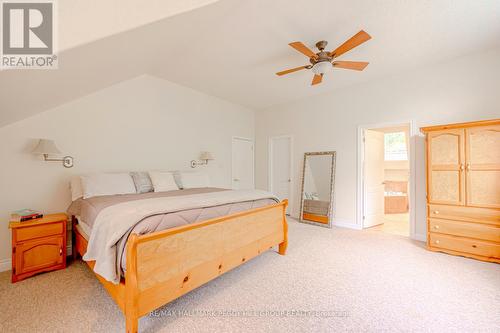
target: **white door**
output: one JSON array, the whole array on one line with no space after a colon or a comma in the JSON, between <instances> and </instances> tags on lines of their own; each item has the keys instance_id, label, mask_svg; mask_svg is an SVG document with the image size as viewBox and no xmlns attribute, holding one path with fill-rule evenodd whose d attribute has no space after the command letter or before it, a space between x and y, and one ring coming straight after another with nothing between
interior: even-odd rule
<instances>
[{"instance_id":1,"label":"white door","mask_svg":"<svg viewBox=\"0 0 500 333\"><path fill-rule=\"evenodd\" d=\"M286 199L290 199L291 189L291 137L277 137L275 138L271 138L270 143L270 185L270 191L276 195L281 200ZM287 214L289 213L291 200L289 200L289 204L287 208Z\"/></svg>"},{"instance_id":2,"label":"white door","mask_svg":"<svg viewBox=\"0 0 500 333\"><path fill-rule=\"evenodd\" d=\"M254 189L254 144L252 140L240 138L233 138L232 147L232 189Z\"/></svg>"},{"instance_id":3,"label":"white door","mask_svg":"<svg viewBox=\"0 0 500 333\"><path fill-rule=\"evenodd\" d=\"M371 130L365 130L364 159L364 215L363 227L365 228L384 223L384 212L384 133Z\"/></svg>"}]
</instances>

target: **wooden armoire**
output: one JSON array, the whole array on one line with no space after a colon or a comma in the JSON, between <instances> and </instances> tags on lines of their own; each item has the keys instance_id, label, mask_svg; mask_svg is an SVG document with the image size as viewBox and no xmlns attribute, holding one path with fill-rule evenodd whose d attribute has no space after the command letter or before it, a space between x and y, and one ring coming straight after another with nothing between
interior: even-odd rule
<instances>
[{"instance_id":1,"label":"wooden armoire","mask_svg":"<svg viewBox=\"0 0 500 333\"><path fill-rule=\"evenodd\" d=\"M487 261L500 263L500 119L420 128L426 135L427 190L427 243L428 249Z\"/></svg>"}]
</instances>

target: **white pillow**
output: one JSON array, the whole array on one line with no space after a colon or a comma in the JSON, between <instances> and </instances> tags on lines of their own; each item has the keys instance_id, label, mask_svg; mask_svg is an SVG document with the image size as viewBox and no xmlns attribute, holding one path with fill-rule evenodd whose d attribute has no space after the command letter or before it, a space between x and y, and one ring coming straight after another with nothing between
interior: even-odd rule
<instances>
[{"instance_id":1,"label":"white pillow","mask_svg":"<svg viewBox=\"0 0 500 333\"><path fill-rule=\"evenodd\" d=\"M129 173L97 173L80 176L83 189L83 198L85 199L96 196L136 193L136 189L132 178Z\"/></svg>"},{"instance_id":2,"label":"white pillow","mask_svg":"<svg viewBox=\"0 0 500 333\"><path fill-rule=\"evenodd\" d=\"M208 175L204 173L194 172L181 172L179 173L181 182L184 189L198 188L202 188L209 187L210 183Z\"/></svg>"},{"instance_id":3,"label":"white pillow","mask_svg":"<svg viewBox=\"0 0 500 333\"><path fill-rule=\"evenodd\" d=\"M178 188L181 189L183 189L182 183L180 177L180 172L176 170L177 171L172 171L173 176Z\"/></svg>"},{"instance_id":4,"label":"white pillow","mask_svg":"<svg viewBox=\"0 0 500 333\"><path fill-rule=\"evenodd\" d=\"M84 195L82 186L81 177L79 176L72 176L70 183L70 185L72 201L74 201L78 199L83 197L83 195Z\"/></svg>"},{"instance_id":5,"label":"white pillow","mask_svg":"<svg viewBox=\"0 0 500 333\"><path fill-rule=\"evenodd\" d=\"M179 189L174 179L173 173L164 171L149 171L149 175L151 179L152 185L153 183L154 192L159 192L170 191Z\"/></svg>"}]
</instances>

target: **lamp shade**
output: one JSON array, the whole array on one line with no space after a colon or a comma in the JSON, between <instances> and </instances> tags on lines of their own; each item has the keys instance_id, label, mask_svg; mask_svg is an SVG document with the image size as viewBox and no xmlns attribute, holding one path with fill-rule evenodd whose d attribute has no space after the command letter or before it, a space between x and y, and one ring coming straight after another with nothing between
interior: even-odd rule
<instances>
[{"instance_id":1,"label":"lamp shade","mask_svg":"<svg viewBox=\"0 0 500 333\"><path fill-rule=\"evenodd\" d=\"M42 154L53 155L62 154L56 146L53 140L44 139L40 139L38 145L33 149L32 153L35 154Z\"/></svg>"},{"instance_id":2,"label":"lamp shade","mask_svg":"<svg viewBox=\"0 0 500 333\"><path fill-rule=\"evenodd\" d=\"M215 158L213 154L213 153L205 151L203 152L201 152L200 156L200 160L214 160Z\"/></svg>"},{"instance_id":3,"label":"lamp shade","mask_svg":"<svg viewBox=\"0 0 500 333\"><path fill-rule=\"evenodd\" d=\"M312 67L312 69L313 73L317 75L323 74L331 70L333 66L332 65L330 62L326 61L322 61L317 63Z\"/></svg>"}]
</instances>

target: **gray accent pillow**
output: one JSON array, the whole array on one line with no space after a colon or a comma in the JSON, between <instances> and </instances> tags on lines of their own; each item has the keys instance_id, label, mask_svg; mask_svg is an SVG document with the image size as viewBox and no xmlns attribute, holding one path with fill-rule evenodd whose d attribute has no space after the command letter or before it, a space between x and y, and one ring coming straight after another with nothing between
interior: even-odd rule
<instances>
[{"instance_id":1,"label":"gray accent pillow","mask_svg":"<svg viewBox=\"0 0 500 333\"><path fill-rule=\"evenodd\" d=\"M148 172L131 172L130 174L134 182L137 193L142 193L153 192L154 188L149 175Z\"/></svg>"}]
</instances>

